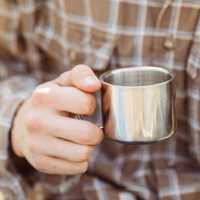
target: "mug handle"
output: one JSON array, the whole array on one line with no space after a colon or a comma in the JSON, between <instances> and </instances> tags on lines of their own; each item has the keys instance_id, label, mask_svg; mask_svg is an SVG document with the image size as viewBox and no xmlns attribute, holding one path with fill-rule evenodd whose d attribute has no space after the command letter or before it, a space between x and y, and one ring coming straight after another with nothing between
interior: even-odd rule
<instances>
[{"instance_id":1,"label":"mug handle","mask_svg":"<svg viewBox=\"0 0 200 200\"><path fill-rule=\"evenodd\" d=\"M103 123L102 108L102 102L101 91L97 91L97 92L93 94L96 98L96 110L94 114L90 116L88 116L76 114L73 115L76 119L89 121L95 124L100 128L103 129Z\"/></svg>"}]
</instances>

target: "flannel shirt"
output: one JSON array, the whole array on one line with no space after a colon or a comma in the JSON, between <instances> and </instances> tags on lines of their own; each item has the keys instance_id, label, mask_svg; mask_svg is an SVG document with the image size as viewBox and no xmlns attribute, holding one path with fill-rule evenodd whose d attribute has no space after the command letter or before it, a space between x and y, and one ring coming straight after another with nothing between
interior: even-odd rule
<instances>
[{"instance_id":1,"label":"flannel shirt","mask_svg":"<svg viewBox=\"0 0 200 200\"><path fill-rule=\"evenodd\" d=\"M200 200L200 0L194 0L47 0L0 0L0 7L0 199L16 199L20 200L27 199L34 200L47 199L60 200L64 199L111 200L133 200L137 199L148 200ZM88 64L98 75L106 70L120 67L150 65L168 68L175 75L176 93L177 133L168 140L158 143L146 145L126 145L105 140L97 148L91 159L88 172L80 176L60 176L48 175L38 172L30 166L26 160L15 156L10 149L9 135L11 130L14 117L21 104L31 93L38 84L50 80L79 63Z\"/></svg>"}]
</instances>

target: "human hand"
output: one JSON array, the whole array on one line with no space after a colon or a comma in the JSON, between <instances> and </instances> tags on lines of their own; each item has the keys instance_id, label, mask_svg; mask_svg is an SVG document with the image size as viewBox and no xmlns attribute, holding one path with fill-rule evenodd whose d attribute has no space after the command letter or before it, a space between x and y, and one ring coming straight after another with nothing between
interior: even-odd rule
<instances>
[{"instance_id":1,"label":"human hand","mask_svg":"<svg viewBox=\"0 0 200 200\"><path fill-rule=\"evenodd\" d=\"M62 74L56 79L40 85L34 90L30 98L26 100L19 110L14 121L14 125L11 133L12 145L15 154L26 159L33 167L39 171L50 174L60 174L69 175L83 173L88 169L88 161L96 145L102 141L103 135L100 128L88 121L81 120L70 118L70 113L74 113L84 115L90 115L94 113L96 105L96 99L92 94L100 89L101 84L90 68L84 65L78 65L71 70Z\"/></svg>"}]
</instances>

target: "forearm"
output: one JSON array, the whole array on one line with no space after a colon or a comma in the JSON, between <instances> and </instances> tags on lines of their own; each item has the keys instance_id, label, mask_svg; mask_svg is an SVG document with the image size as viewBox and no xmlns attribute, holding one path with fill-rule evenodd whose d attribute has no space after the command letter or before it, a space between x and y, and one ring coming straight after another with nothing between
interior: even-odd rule
<instances>
[{"instance_id":1,"label":"forearm","mask_svg":"<svg viewBox=\"0 0 200 200\"><path fill-rule=\"evenodd\" d=\"M0 186L0 190L4 195L4 190L6 190L5 195L9 195L9 191L14 195L19 196L19 198L23 199L23 193L20 193L22 190L20 181L17 179L16 174L17 173L16 166L14 165L16 157L13 155L11 150L10 135L14 119L16 112L22 103L30 94L32 90L37 84L38 81L31 75L27 76L23 75L19 73L15 76L9 75L4 77L0 79L0 178L0 183L2 183ZM12 198L15 199L15 197ZM0 68L1 70L1 65Z\"/></svg>"}]
</instances>

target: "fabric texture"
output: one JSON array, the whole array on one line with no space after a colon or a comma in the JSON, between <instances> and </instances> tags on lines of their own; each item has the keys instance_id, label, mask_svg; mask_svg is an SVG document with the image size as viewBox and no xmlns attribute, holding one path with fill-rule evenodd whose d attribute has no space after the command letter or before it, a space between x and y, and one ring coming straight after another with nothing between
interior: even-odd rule
<instances>
[{"instance_id":1,"label":"fabric texture","mask_svg":"<svg viewBox=\"0 0 200 200\"><path fill-rule=\"evenodd\" d=\"M59 0L55 1L49 0L0 0L0 7L0 199L54 199L68 199L133 200L137 199L152 200L195 200L200 199L200 2L196 0ZM106 140L97 148L91 160L89 172L81 176L50 176L36 171L24 160L16 157L9 150L9 135L16 112L20 105L31 93L35 86L54 77L80 63L87 64L99 74L106 70L122 67L130 67L146 65L165 67L175 74L176 96L177 130L175 135L166 141L149 145L126 145Z\"/></svg>"}]
</instances>

